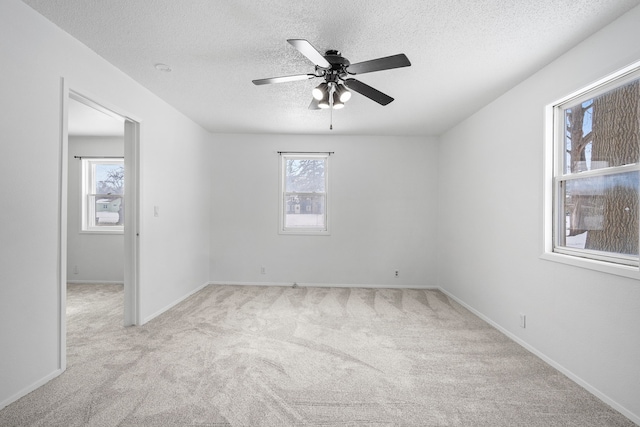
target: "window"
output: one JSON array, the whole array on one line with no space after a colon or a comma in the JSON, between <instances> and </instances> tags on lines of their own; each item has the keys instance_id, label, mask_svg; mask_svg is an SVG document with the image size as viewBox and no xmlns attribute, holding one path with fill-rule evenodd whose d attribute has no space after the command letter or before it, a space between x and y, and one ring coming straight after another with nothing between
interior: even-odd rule
<instances>
[{"instance_id":1,"label":"window","mask_svg":"<svg viewBox=\"0 0 640 427\"><path fill-rule=\"evenodd\" d=\"M553 156L552 251L556 253L619 265L638 266L639 242L640 140L640 67L629 69L553 105Z\"/></svg>"},{"instance_id":2,"label":"window","mask_svg":"<svg viewBox=\"0 0 640 427\"><path fill-rule=\"evenodd\" d=\"M124 226L124 158L82 158L82 201L81 205L82 225L82 231L99 232L123 232Z\"/></svg>"},{"instance_id":3,"label":"window","mask_svg":"<svg viewBox=\"0 0 640 427\"><path fill-rule=\"evenodd\" d=\"M280 234L329 234L328 219L328 165L329 153L323 154L281 154L280 206Z\"/></svg>"}]
</instances>

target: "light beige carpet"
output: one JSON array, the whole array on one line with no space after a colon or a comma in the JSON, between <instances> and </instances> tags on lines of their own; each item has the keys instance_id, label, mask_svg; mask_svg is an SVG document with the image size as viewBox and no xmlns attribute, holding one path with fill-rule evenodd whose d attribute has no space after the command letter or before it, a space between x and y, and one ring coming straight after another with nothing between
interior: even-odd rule
<instances>
[{"instance_id":1,"label":"light beige carpet","mask_svg":"<svg viewBox=\"0 0 640 427\"><path fill-rule=\"evenodd\" d=\"M68 369L63 375L0 411L0 426L407 426L634 426L630 421L438 291L426 290L210 286L142 327L122 328L122 287L114 285L68 285Z\"/></svg>"}]
</instances>

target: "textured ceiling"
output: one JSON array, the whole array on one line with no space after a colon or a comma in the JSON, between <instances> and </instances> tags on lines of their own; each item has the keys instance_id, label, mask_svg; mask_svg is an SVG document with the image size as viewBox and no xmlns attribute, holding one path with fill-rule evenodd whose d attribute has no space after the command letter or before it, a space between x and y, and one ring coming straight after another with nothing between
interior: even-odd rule
<instances>
[{"instance_id":1,"label":"textured ceiling","mask_svg":"<svg viewBox=\"0 0 640 427\"><path fill-rule=\"evenodd\" d=\"M290 38L306 38L319 50L337 49L353 63L404 52L412 63L411 67L365 74L357 78L396 99L384 107L356 93L343 110L333 112L334 134L438 135L468 116L590 35L638 4L640 0L435 0L382 1L358 0L289 1L221 0L22 0L173 106L212 132L284 133L318 134L329 133L330 112L326 110L308 111L312 88L319 83L319 79L261 86L252 85L252 79L313 72L313 64L285 41ZM167 73L154 69L156 63L168 64L173 70Z\"/></svg>"}]
</instances>

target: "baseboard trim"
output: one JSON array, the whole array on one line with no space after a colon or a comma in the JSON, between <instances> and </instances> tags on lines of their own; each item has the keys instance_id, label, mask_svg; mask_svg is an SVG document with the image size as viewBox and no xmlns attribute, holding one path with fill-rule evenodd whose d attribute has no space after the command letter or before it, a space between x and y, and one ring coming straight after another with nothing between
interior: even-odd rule
<instances>
[{"instance_id":1,"label":"baseboard trim","mask_svg":"<svg viewBox=\"0 0 640 427\"><path fill-rule=\"evenodd\" d=\"M188 298L193 295L200 291L210 284L206 281L205 283L196 288L183 296L179 298L163 308L148 316L142 319L142 324L137 326L143 325L162 314Z\"/></svg>"},{"instance_id":2,"label":"baseboard trim","mask_svg":"<svg viewBox=\"0 0 640 427\"><path fill-rule=\"evenodd\" d=\"M439 288L435 286L425 285L418 285L414 284L410 285L373 284L345 284L323 283L317 283L295 282L298 287L324 287L347 288L362 288L385 289L422 289L439 290ZM251 286L263 286L292 287L294 286L294 282L242 282L220 281L210 281L209 285Z\"/></svg>"},{"instance_id":3,"label":"baseboard trim","mask_svg":"<svg viewBox=\"0 0 640 427\"><path fill-rule=\"evenodd\" d=\"M606 395L576 374L532 346L498 324L454 295L442 288L438 288L439 290L477 316L498 330L506 336L566 376L574 382L611 407L622 414L637 425L640 425L640 416L632 412Z\"/></svg>"},{"instance_id":4,"label":"baseboard trim","mask_svg":"<svg viewBox=\"0 0 640 427\"><path fill-rule=\"evenodd\" d=\"M94 280L67 280L66 283L69 284L109 284L120 285L124 285L124 281L114 281Z\"/></svg>"},{"instance_id":5,"label":"baseboard trim","mask_svg":"<svg viewBox=\"0 0 640 427\"><path fill-rule=\"evenodd\" d=\"M0 410L23 397L42 386L63 373L65 369L57 369L43 378L24 388L18 392L1 402L0 403Z\"/></svg>"}]
</instances>

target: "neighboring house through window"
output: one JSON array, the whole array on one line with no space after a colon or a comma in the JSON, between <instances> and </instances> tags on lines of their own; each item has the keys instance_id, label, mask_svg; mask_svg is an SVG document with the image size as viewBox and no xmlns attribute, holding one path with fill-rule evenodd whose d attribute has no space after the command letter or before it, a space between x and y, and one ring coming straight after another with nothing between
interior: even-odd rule
<instances>
[{"instance_id":1,"label":"neighboring house through window","mask_svg":"<svg viewBox=\"0 0 640 427\"><path fill-rule=\"evenodd\" d=\"M93 232L123 232L124 226L124 158L82 158L82 231Z\"/></svg>"}]
</instances>

